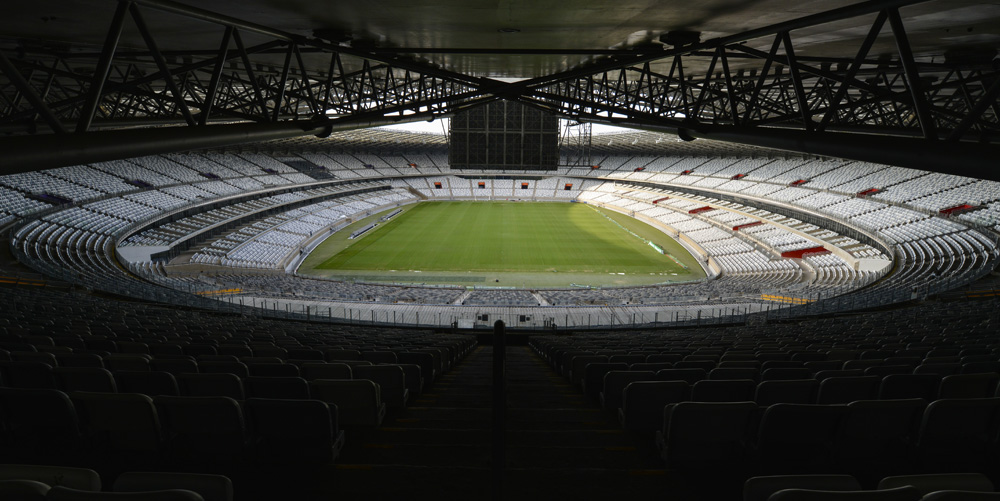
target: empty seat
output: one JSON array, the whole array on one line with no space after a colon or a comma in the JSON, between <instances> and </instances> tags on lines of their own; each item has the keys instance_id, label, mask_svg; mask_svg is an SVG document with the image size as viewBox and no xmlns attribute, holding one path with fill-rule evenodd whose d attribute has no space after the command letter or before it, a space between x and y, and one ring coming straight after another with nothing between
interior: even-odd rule
<instances>
[{"instance_id":1,"label":"empty seat","mask_svg":"<svg viewBox=\"0 0 1000 501\"><path fill-rule=\"evenodd\" d=\"M324 464L334 461L342 448L344 440L344 432L339 429L337 406L316 400L259 399L253 398L247 400L244 405L246 415L251 427L253 437L257 439L256 447L258 462L283 464L314 463Z\"/></svg>"},{"instance_id":2,"label":"empty seat","mask_svg":"<svg viewBox=\"0 0 1000 501\"><path fill-rule=\"evenodd\" d=\"M17 464L1 464L0 469L0 480L7 480L20 479L36 481L51 486L61 485L75 489L93 491L100 491L102 486L100 475L92 469L75 467ZM1 494L0 499L7 499Z\"/></svg>"},{"instance_id":3,"label":"empty seat","mask_svg":"<svg viewBox=\"0 0 1000 501\"><path fill-rule=\"evenodd\" d=\"M244 378L249 376L249 369L245 364L236 360L229 361L215 360L198 361L199 372L204 373L223 373L232 374L240 378Z\"/></svg>"},{"instance_id":4,"label":"empty seat","mask_svg":"<svg viewBox=\"0 0 1000 501\"><path fill-rule=\"evenodd\" d=\"M175 377L171 374L167 372L153 371L115 371L114 375L118 391L124 393L139 393L151 396L164 395L170 395L175 396L179 395L179 388Z\"/></svg>"},{"instance_id":5,"label":"empty seat","mask_svg":"<svg viewBox=\"0 0 1000 501\"><path fill-rule=\"evenodd\" d=\"M761 381L795 380L812 378L812 374L810 370L804 367L778 367L763 369L761 373Z\"/></svg>"},{"instance_id":6,"label":"empty seat","mask_svg":"<svg viewBox=\"0 0 1000 501\"><path fill-rule=\"evenodd\" d=\"M405 364L401 363L396 365L403 369L405 377L405 383L411 397L412 398L420 393L424 385L424 380L421 367L415 364ZM333 378L336 379L345 379L343 378Z\"/></svg>"},{"instance_id":7,"label":"empty seat","mask_svg":"<svg viewBox=\"0 0 1000 501\"><path fill-rule=\"evenodd\" d=\"M751 477L745 481L743 489L743 501L766 501L775 492L786 489L802 489L836 491L854 491L863 489L861 485L853 476L840 474L815 474L811 475L780 475Z\"/></svg>"},{"instance_id":8,"label":"empty seat","mask_svg":"<svg viewBox=\"0 0 1000 501\"><path fill-rule=\"evenodd\" d=\"M961 366L960 362L941 362L937 363L922 363L915 368L913 372L915 374L935 374L943 377L943 376L955 374L959 373Z\"/></svg>"},{"instance_id":9,"label":"empty seat","mask_svg":"<svg viewBox=\"0 0 1000 501\"><path fill-rule=\"evenodd\" d=\"M139 492L181 489L194 492L201 496L205 501L233 501L233 483L228 477L221 475L190 473L166 472L125 472L118 476L114 482L113 492Z\"/></svg>"},{"instance_id":10,"label":"empty seat","mask_svg":"<svg viewBox=\"0 0 1000 501\"><path fill-rule=\"evenodd\" d=\"M746 402L753 401L754 396L757 384L752 380L748 379L736 380L704 380L696 382L692 387L691 392L691 400L697 402Z\"/></svg>"},{"instance_id":11,"label":"empty seat","mask_svg":"<svg viewBox=\"0 0 1000 501\"><path fill-rule=\"evenodd\" d=\"M385 414L386 407L381 398L379 386L370 380L318 380L308 383L313 398L336 406L340 425L345 428L358 427L375 427L380 426Z\"/></svg>"},{"instance_id":12,"label":"empty seat","mask_svg":"<svg viewBox=\"0 0 1000 501\"><path fill-rule=\"evenodd\" d=\"M389 351L361 351L360 354L362 360L366 360L371 362L374 364L394 364L399 362L397 355L393 352Z\"/></svg>"},{"instance_id":13,"label":"empty seat","mask_svg":"<svg viewBox=\"0 0 1000 501\"><path fill-rule=\"evenodd\" d=\"M690 399L690 385L684 381L638 381L628 384L622 394L622 406L619 412L619 421L625 429L637 432L645 432L651 434L662 429L664 408L669 404L682 402Z\"/></svg>"},{"instance_id":14,"label":"empty seat","mask_svg":"<svg viewBox=\"0 0 1000 501\"><path fill-rule=\"evenodd\" d=\"M756 381L760 376L759 371L754 368L720 367L710 370L708 377L709 379L722 380L726 380L747 379Z\"/></svg>"},{"instance_id":15,"label":"empty seat","mask_svg":"<svg viewBox=\"0 0 1000 501\"><path fill-rule=\"evenodd\" d=\"M46 501L204 501L203 497L192 491L180 489L174 489L154 491L134 492L118 492L114 493L82 491L61 486L57 486L50 489L46 495Z\"/></svg>"},{"instance_id":16,"label":"empty seat","mask_svg":"<svg viewBox=\"0 0 1000 501\"><path fill-rule=\"evenodd\" d=\"M837 457L841 468L854 474L868 483L872 483L885 476L907 472L911 467L911 443L915 441L915 437L926 402L921 399L909 399L905 400L862 400L849 403L847 413L841 425L840 437L837 442Z\"/></svg>"},{"instance_id":17,"label":"empty seat","mask_svg":"<svg viewBox=\"0 0 1000 501\"><path fill-rule=\"evenodd\" d=\"M169 443L171 456L174 461L186 465L199 465L222 469L228 469L241 463L245 458L248 442L243 414L238 402L229 397L182 397L158 396L154 401L160 413L165 434Z\"/></svg>"},{"instance_id":18,"label":"empty seat","mask_svg":"<svg viewBox=\"0 0 1000 501\"><path fill-rule=\"evenodd\" d=\"M78 411L83 428L92 442L96 453L106 461L111 460L132 466L158 464L164 449L163 435L157 411L151 398L145 395L130 393L106 393L74 392L71 397Z\"/></svg>"},{"instance_id":19,"label":"empty seat","mask_svg":"<svg viewBox=\"0 0 1000 501\"><path fill-rule=\"evenodd\" d=\"M325 359L328 361L353 360L362 360L360 351L356 350L338 349L327 349L325 352Z\"/></svg>"},{"instance_id":20,"label":"empty seat","mask_svg":"<svg viewBox=\"0 0 1000 501\"><path fill-rule=\"evenodd\" d=\"M874 376L856 376L854 377L830 377L821 381L817 392L816 403L821 404L834 404L847 403L858 400L871 400L877 397L881 378Z\"/></svg>"},{"instance_id":21,"label":"empty seat","mask_svg":"<svg viewBox=\"0 0 1000 501\"><path fill-rule=\"evenodd\" d=\"M778 403L808 404L813 402L820 383L813 379L802 379L800 380L786 380L764 381L758 383L755 393L754 400L759 406L767 406Z\"/></svg>"},{"instance_id":22,"label":"empty seat","mask_svg":"<svg viewBox=\"0 0 1000 501\"><path fill-rule=\"evenodd\" d=\"M923 414L916 447L917 454L924 467L937 472L978 472L987 467L992 445L996 439L1000 425L1000 398L987 398L983 399L940 399L930 403Z\"/></svg>"},{"instance_id":23,"label":"empty seat","mask_svg":"<svg viewBox=\"0 0 1000 501\"><path fill-rule=\"evenodd\" d=\"M43 362L31 361L0 361L0 378L6 386L14 388L37 389L56 389L55 381L52 374L52 365Z\"/></svg>"},{"instance_id":24,"label":"empty seat","mask_svg":"<svg viewBox=\"0 0 1000 501\"><path fill-rule=\"evenodd\" d=\"M946 399L963 398L988 398L994 396L997 388L998 381L1000 381L1000 374L992 373L973 373L971 374L960 374L944 376L941 381L938 391L938 398Z\"/></svg>"},{"instance_id":25,"label":"empty seat","mask_svg":"<svg viewBox=\"0 0 1000 501\"><path fill-rule=\"evenodd\" d=\"M300 366L300 371L301 377L309 381L317 379L353 379L353 373L350 365L341 363L307 363Z\"/></svg>"},{"instance_id":26,"label":"empty seat","mask_svg":"<svg viewBox=\"0 0 1000 501\"><path fill-rule=\"evenodd\" d=\"M674 368L657 371L656 375L656 379L660 381L684 381L690 385L707 378L708 373L705 369L689 367L690 368Z\"/></svg>"},{"instance_id":27,"label":"empty seat","mask_svg":"<svg viewBox=\"0 0 1000 501\"><path fill-rule=\"evenodd\" d=\"M90 353L57 353L56 358L60 367L89 367L104 368L104 360L98 355Z\"/></svg>"},{"instance_id":28,"label":"empty seat","mask_svg":"<svg viewBox=\"0 0 1000 501\"><path fill-rule=\"evenodd\" d=\"M378 384L382 401L390 408L402 408L407 404L409 397L409 392L406 387L405 373L402 368L397 365L374 365L370 366L358 366L353 369L354 379L367 379Z\"/></svg>"},{"instance_id":29,"label":"empty seat","mask_svg":"<svg viewBox=\"0 0 1000 501\"><path fill-rule=\"evenodd\" d=\"M244 391L247 398L276 398L299 399L310 398L310 394L308 384L305 379L298 377L264 377L253 376L243 379Z\"/></svg>"},{"instance_id":30,"label":"empty seat","mask_svg":"<svg viewBox=\"0 0 1000 501\"><path fill-rule=\"evenodd\" d=\"M996 501L1000 500L1000 493L994 492L984 492L960 490L942 490L929 493L922 497L920 501Z\"/></svg>"},{"instance_id":31,"label":"empty seat","mask_svg":"<svg viewBox=\"0 0 1000 501\"><path fill-rule=\"evenodd\" d=\"M181 394L185 396L223 396L239 400L244 400L244 392L241 379L234 374L226 373L193 373L189 374L180 374L176 377Z\"/></svg>"},{"instance_id":32,"label":"empty seat","mask_svg":"<svg viewBox=\"0 0 1000 501\"><path fill-rule=\"evenodd\" d=\"M113 372L124 371L149 371L151 358L149 355L112 353L103 359L105 367Z\"/></svg>"},{"instance_id":33,"label":"empty seat","mask_svg":"<svg viewBox=\"0 0 1000 501\"><path fill-rule=\"evenodd\" d=\"M45 462L58 461L61 454L71 460L81 452L82 438L76 409L68 396L62 391L51 389L0 388L0 415L3 421L3 445L1 453L14 461L27 462Z\"/></svg>"},{"instance_id":34,"label":"empty seat","mask_svg":"<svg viewBox=\"0 0 1000 501\"><path fill-rule=\"evenodd\" d=\"M636 363L630 364L626 370L637 371L649 371L656 372L665 369L673 368L673 364L669 362L642 362L640 363Z\"/></svg>"},{"instance_id":35,"label":"empty seat","mask_svg":"<svg viewBox=\"0 0 1000 501\"><path fill-rule=\"evenodd\" d=\"M186 373L195 373L199 372L198 365L193 359L187 358L165 359L167 358L154 358L150 363L150 367L152 371L160 371L169 373L175 375Z\"/></svg>"},{"instance_id":36,"label":"empty seat","mask_svg":"<svg viewBox=\"0 0 1000 501\"><path fill-rule=\"evenodd\" d=\"M614 370L629 370L628 364L623 362L606 362L604 363L591 363L586 366L582 381L582 388L587 395L595 400L599 400L600 394L603 390L604 378L607 373Z\"/></svg>"},{"instance_id":37,"label":"empty seat","mask_svg":"<svg viewBox=\"0 0 1000 501\"><path fill-rule=\"evenodd\" d=\"M946 490L956 490L978 492L994 492L994 485L987 476L977 473L951 473L947 474L927 474L892 476L883 478L878 484L878 489L887 489L905 486L913 486L925 495L935 491Z\"/></svg>"},{"instance_id":38,"label":"empty seat","mask_svg":"<svg viewBox=\"0 0 1000 501\"><path fill-rule=\"evenodd\" d=\"M767 501L918 501L922 498L918 490L908 486L893 489L868 491L834 491L799 489L787 489L776 492L769 497Z\"/></svg>"},{"instance_id":39,"label":"empty seat","mask_svg":"<svg viewBox=\"0 0 1000 501\"><path fill-rule=\"evenodd\" d=\"M655 373L650 371L610 371L605 376L603 390L600 395L602 406L605 410L613 411L617 414L618 410L621 406L622 396L625 387L632 382L637 381L650 381L655 379Z\"/></svg>"},{"instance_id":40,"label":"empty seat","mask_svg":"<svg viewBox=\"0 0 1000 501\"><path fill-rule=\"evenodd\" d=\"M414 364L420 366L425 387L435 380L437 374L433 355L425 352L398 352L397 356L399 364ZM330 360L328 351L328 360ZM360 358L360 354L357 356Z\"/></svg>"},{"instance_id":41,"label":"empty seat","mask_svg":"<svg viewBox=\"0 0 1000 501\"><path fill-rule=\"evenodd\" d=\"M762 471L789 473L823 473L831 471L833 467L832 455L840 425L848 410L846 405L779 404L772 405L765 410L760 421L756 443L757 458Z\"/></svg>"},{"instance_id":42,"label":"empty seat","mask_svg":"<svg viewBox=\"0 0 1000 501\"><path fill-rule=\"evenodd\" d=\"M44 501L51 487L44 483L38 481L25 479L8 479L6 480L0 480L0 499L15 501Z\"/></svg>"},{"instance_id":43,"label":"empty seat","mask_svg":"<svg viewBox=\"0 0 1000 501\"><path fill-rule=\"evenodd\" d=\"M664 411L663 426L659 439L662 456L671 469L700 470L707 468L714 470L728 466L741 466L744 460L745 448L758 407L751 401L738 402L684 402L666 406Z\"/></svg>"},{"instance_id":44,"label":"empty seat","mask_svg":"<svg viewBox=\"0 0 1000 501\"><path fill-rule=\"evenodd\" d=\"M828 378L837 377L849 377L864 376L864 370L858 369L841 369L837 370L821 370L814 373L813 378L819 381L822 381Z\"/></svg>"},{"instance_id":45,"label":"empty seat","mask_svg":"<svg viewBox=\"0 0 1000 501\"><path fill-rule=\"evenodd\" d=\"M94 367L55 367L52 372L56 382L57 387L61 390L67 392L79 391L108 392L113 393L117 391L116 383L113 375L105 369Z\"/></svg>"},{"instance_id":46,"label":"empty seat","mask_svg":"<svg viewBox=\"0 0 1000 501\"><path fill-rule=\"evenodd\" d=\"M878 399L900 399L921 398L929 402L937 398L939 386L942 378L938 375L932 374L893 374L884 376L880 385Z\"/></svg>"},{"instance_id":47,"label":"empty seat","mask_svg":"<svg viewBox=\"0 0 1000 501\"><path fill-rule=\"evenodd\" d=\"M593 363L607 363L609 357L602 355L580 355L572 358L570 366L569 377L571 383L575 386L582 386L585 376L587 366Z\"/></svg>"},{"instance_id":48,"label":"empty seat","mask_svg":"<svg viewBox=\"0 0 1000 501\"><path fill-rule=\"evenodd\" d=\"M250 375L258 377L298 377L300 374L299 368L295 365L286 363L265 363L249 362L247 364Z\"/></svg>"}]
</instances>

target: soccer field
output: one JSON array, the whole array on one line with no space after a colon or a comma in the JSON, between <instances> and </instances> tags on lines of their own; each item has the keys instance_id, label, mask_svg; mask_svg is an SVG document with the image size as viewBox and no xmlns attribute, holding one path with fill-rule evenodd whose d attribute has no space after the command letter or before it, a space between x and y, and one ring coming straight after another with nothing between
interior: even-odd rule
<instances>
[{"instance_id":1,"label":"soccer field","mask_svg":"<svg viewBox=\"0 0 1000 501\"><path fill-rule=\"evenodd\" d=\"M527 287L583 285L636 285L691 280L704 277L703 271L691 255L662 231L624 215L582 204L525 202L422 202L356 239L347 239L354 226L335 234L313 251L300 268L300 273L356 280L438 284L523 286ZM663 255L647 243L651 240L665 250ZM368 222L359 221L356 227L362 227Z\"/></svg>"}]
</instances>

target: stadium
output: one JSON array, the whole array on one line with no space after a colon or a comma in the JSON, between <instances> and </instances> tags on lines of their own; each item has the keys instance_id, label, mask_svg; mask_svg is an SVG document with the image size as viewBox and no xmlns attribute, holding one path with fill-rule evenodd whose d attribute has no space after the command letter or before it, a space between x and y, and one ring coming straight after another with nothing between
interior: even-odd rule
<instances>
[{"instance_id":1,"label":"stadium","mask_svg":"<svg viewBox=\"0 0 1000 501\"><path fill-rule=\"evenodd\" d=\"M0 24L0 238L4 239L0 319L0 498L36 500L422 499L772 499L975 500L1000 498L1000 347L996 268L1000 254L1000 55L1000 13L990 4L937 0L841 2L714 1L691 7L674 1L571 4L383 2L378 5L209 0L193 5L166 0L42 1L14 6Z\"/></svg>"}]
</instances>

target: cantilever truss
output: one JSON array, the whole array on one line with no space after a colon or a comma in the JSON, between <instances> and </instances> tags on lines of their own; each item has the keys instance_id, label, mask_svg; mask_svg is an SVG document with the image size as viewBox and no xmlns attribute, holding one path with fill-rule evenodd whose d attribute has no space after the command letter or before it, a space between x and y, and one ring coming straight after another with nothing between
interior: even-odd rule
<instances>
[{"instance_id":1,"label":"cantilever truss","mask_svg":"<svg viewBox=\"0 0 1000 501\"><path fill-rule=\"evenodd\" d=\"M725 37L679 46L619 51L586 67L513 83L462 74L420 62L408 56L422 49L363 50L287 33L165 0L120 0L102 49L90 53L21 47L17 51L0 49L0 131L56 136L95 137L95 129L169 125L183 125L202 136L218 127L215 122L266 125L311 123L295 130L281 129L285 137L328 132L339 124L355 127L440 116L495 99L512 99L578 120L617 123L634 127L678 132L685 139L701 137L939 170L942 162L963 164L957 172L991 179L1000 141L1000 70L990 61L929 61L914 56L898 8L924 0L873 0ZM810 55L808 47L796 46L797 31L854 17L870 21L868 33L852 53L837 57ZM219 35L217 46L168 50L158 47L156 33L144 20L150 10L161 16L182 16L214 25ZM118 40L127 24L139 32L146 47L121 49ZM216 145L278 136L220 135ZM879 39L892 41L893 54L871 54ZM29 166L42 152L15 157ZM142 152L156 152L155 139L151 141Z\"/></svg>"},{"instance_id":2,"label":"cantilever truss","mask_svg":"<svg viewBox=\"0 0 1000 501\"><path fill-rule=\"evenodd\" d=\"M479 79L427 67L389 56L370 56L317 39L308 39L164 1L120 1L102 51L89 53L32 49L12 59L0 51L0 68L6 78L0 81L0 123L12 130L43 125L55 133L91 131L95 126L182 124L196 126L221 121L245 121L264 123L321 117L333 118L366 114L371 117L443 114L480 96L474 85ZM164 16L178 15L196 18L217 27L219 45L209 50L168 51L160 48L145 19L150 10ZM124 50L117 47L123 29L130 23L143 36L144 50Z\"/></svg>"}]
</instances>

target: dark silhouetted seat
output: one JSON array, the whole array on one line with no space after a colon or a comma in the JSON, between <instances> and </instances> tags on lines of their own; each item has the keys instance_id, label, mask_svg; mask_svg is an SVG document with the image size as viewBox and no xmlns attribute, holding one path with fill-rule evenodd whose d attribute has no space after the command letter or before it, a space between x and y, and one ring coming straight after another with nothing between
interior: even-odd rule
<instances>
[{"instance_id":1,"label":"dark silhouetted seat","mask_svg":"<svg viewBox=\"0 0 1000 501\"><path fill-rule=\"evenodd\" d=\"M56 381L56 384L59 389L66 392L80 391L101 392L108 392L113 393L117 391L116 383L113 375L108 371L102 368L90 367L58 367L53 369L52 373Z\"/></svg>"},{"instance_id":2,"label":"dark silhouetted seat","mask_svg":"<svg viewBox=\"0 0 1000 501\"><path fill-rule=\"evenodd\" d=\"M660 433L660 441L662 456L670 469L701 470L708 468L715 470L741 466L745 458L746 446L758 407L751 401L738 402L683 402L666 406L663 416L664 427Z\"/></svg>"},{"instance_id":3,"label":"dark silhouetted seat","mask_svg":"<svg viewBox=\"0 0 1000 501\"><path fill-rule=\"evenodd\" d=\"M226 373L193 373L191 374L180 374L176 377L181 394L185 396L223 396L242 401L245 397L241 379L234 374Z\"/></svg>"},{"instance_id":4,"label":"dark silhouetted seat","mask_svg":"<svg viewBox=\"0 0 1000 501\"><path fill-rule=\"evenodd\" d=\"M690 385L684 381L635 381L625 387L622 396L622 406L619 412L619 420L624 428L631 431L653 433L662 429L664 408L669 404L677 403L689 400L690 396Z\"/></svg>"},{"instance_id":5,"label":"dark silhouetted seat","mask_svg":"<svg viewBox=\"0 0 1000 501\"><path fill-rule=\"evenodd\" d=\"M116 371L114 374L118 391L124 393L139 393L151 396L164 395L176 396L179 395L179 388L176 380L174 376L168 372L150 371Z\"/></svg>"},{"instance_id":6,"label":"dark silhouetted seat","mask_svg":"<svg viewBox=\"0 0 1000 501\"><path fill-rule=\"evenodd\" d=\"M170 445L171 458L179 464L208 466L214 469L226 470L242 463L246 458L248 442L242 410L238 402L228 397L180 397L160 396L154 399L156 406L160 413L165 434Z\"/></svg>"},{"instance_id":7,"label":"dark silhouetted seat","mask_svg":"<svg viewBox=\"0 0 1000 501\"><path fill-rule=\"evenodd\" d=\"M813 402L820 383L813 379L802 379L800 380L785 380L763 381L757 384L754 400L759 406L767 406L778 403L808 404Z\"/></svg>"},{"instance_id":8,"label":"dark silhouetted seat","mask_svg":"<svg viewBox=\"0 0 1000 501\"><path fill-rule=\"evenodd\" d=\"M328 463L336 460L344 441L344 432L339 430L337 406L317 400L251 399L245 401L244 409L252 431L252 436L258 440L256 447L258 461L265 463L291 464L306 463Z\"/></svg>"},{"instance_id":9,"label":"dark silhouetted seat","mask_svg":"<svg viewBox=\"0 0 1000 501\"><path fill-rule=\"evenodd\" d=\"M831 471L833 467L832 455L840 426L848 410L846 405L828 405L784 404L773 404L765 410L761 418L756 444L759 467L766 472L801 473L823 473Z\"/></svg>"}]
</instances>

